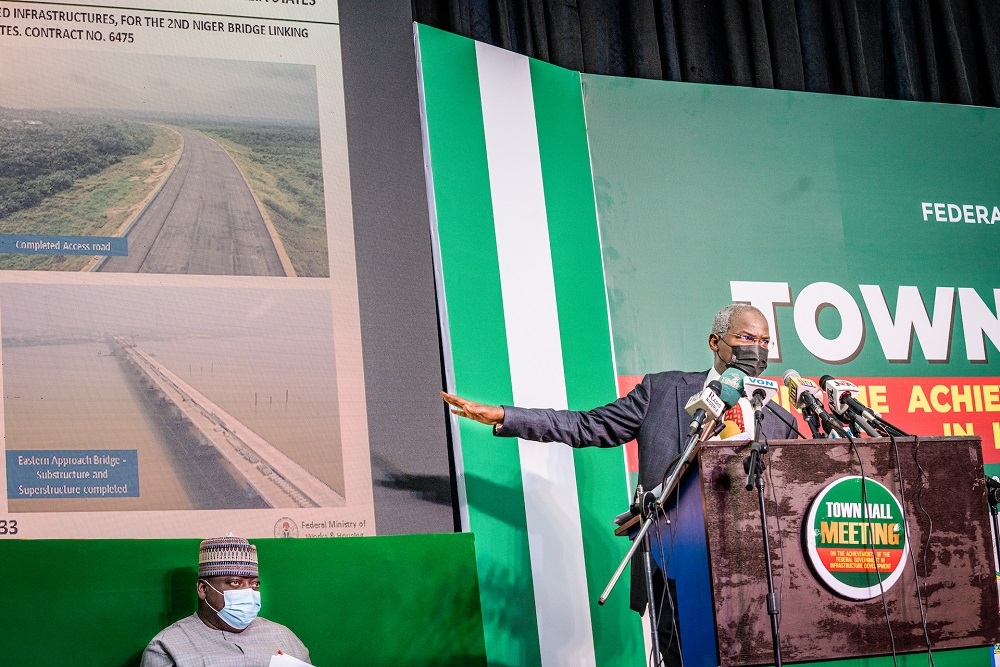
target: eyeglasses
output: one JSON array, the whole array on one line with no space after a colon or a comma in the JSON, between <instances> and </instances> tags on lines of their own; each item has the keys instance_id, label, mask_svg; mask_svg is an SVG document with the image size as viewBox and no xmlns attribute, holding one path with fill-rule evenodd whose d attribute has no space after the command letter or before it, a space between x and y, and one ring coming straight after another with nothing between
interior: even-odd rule
<instances>
[{"instance_id":1,"label":"eyeglasses","mask_svg":"<svg viewBox=\"0 0 1000 667\"><path fill-rule=\"evenodd\" d=\"M726 333L721 335L728 335L732 337L741 344L748 345L756 345L769 350L772 348L772 341L768 338L760 338L745 334Z\"/></svg>"}]
</instances>

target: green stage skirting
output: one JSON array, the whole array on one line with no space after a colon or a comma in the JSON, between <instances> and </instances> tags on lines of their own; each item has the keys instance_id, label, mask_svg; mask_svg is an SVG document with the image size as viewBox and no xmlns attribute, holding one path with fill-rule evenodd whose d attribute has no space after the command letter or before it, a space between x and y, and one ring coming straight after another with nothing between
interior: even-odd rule
<instances>
[{"instance_id":1,"label":"green stage skirting","mask_svg":"<svg viewBox=\"0 0 1000 667\"><path fill-rule=\"evenodd\" d=\"M407 536L324 539L257 539L263 604L261 615L290 627L308 647L315 665L486 665L473 536L469 533ZM194 612L198 540L21 540L0 542L0 632L4 665L137 666L146 643L163 627Z\"/></svg>"}]
</instances>

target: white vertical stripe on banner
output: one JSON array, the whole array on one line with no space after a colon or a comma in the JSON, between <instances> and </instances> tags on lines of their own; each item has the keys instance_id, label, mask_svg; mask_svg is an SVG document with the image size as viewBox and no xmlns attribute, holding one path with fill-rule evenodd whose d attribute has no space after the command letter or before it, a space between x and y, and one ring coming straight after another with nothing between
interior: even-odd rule
<instances>
[{"instance_id":1,"label":"white vertical stripe on banner","mask_svg":"<svg viewBox=\"0 0 1000 667\"><path fill-rule=\"evenodd\" d=\"M494 214L513 397L517 405L567 408L567 402L553 272L528 58L477 42L476 46L490 182ZM519 442L519 447L542 665L595 665L595 660L574 462L571 448L561 444Z\"/></svg>"}]
</instances>

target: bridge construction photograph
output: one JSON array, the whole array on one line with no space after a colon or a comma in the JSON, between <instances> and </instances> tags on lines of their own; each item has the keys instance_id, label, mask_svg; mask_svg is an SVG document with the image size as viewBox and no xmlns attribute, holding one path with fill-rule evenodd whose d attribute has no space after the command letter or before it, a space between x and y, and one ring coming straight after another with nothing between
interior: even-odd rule
<instances>
[{"instance_id":1,"label":"bridge construction photograph","mask_svg":"<svg viewBox=\"0 0 1000 667\"><path fill-rule=\"evenodd\" d=\"M135 452L138 462L137 492L125 497L9 496L10 511L31 512L343 507L345 503L344 465L330 295L322 290L251 288L7 284L0 286L0 328L2 332L4 427L7 452L32 452L40 459L48 452Z\"/></svg>"}]
</instances>

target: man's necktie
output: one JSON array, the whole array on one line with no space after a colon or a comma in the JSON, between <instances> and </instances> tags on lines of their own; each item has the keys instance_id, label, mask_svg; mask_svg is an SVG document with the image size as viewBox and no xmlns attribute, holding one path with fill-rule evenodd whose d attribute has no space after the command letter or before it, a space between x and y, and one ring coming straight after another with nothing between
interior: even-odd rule
<instances>
[{"instance_id":1,"label":"man's necktie","mask_svg":"<svg viewBox=\"0 0 1000 667\"><path fill-rule=\"evenodd\" d=\"M738 403L724 413L723 418L724 421L731 421L737 425L741 432L745 432L745 428L742 408L739 403Z\"/></svg>"}]
</instances>

